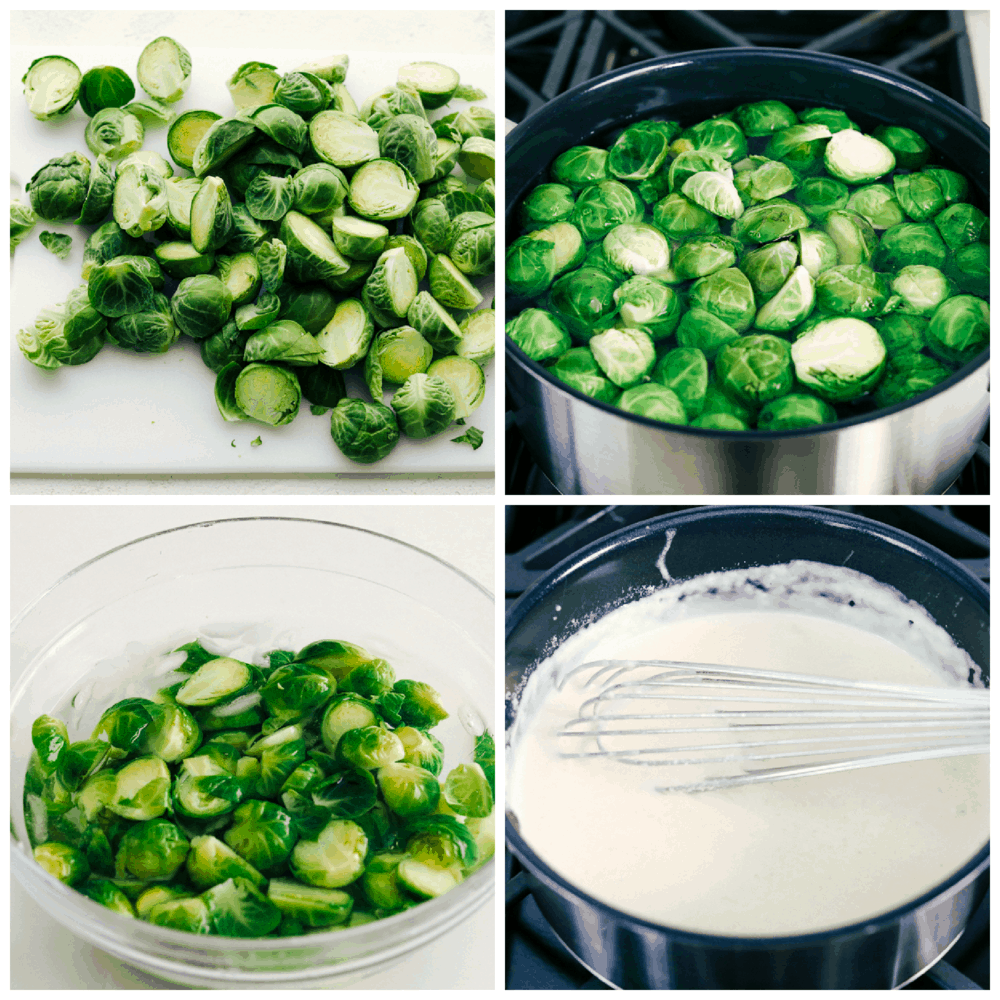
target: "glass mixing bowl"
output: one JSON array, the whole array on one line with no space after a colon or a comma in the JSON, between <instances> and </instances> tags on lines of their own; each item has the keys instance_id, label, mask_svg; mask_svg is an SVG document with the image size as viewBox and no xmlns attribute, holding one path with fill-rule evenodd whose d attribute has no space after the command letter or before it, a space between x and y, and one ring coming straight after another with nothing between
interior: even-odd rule
<instances>
[{"instance_id":1,"label":"glass mixing bowl","mask_svg":"<svg viewBox=\"0 0 1000 1000\"><path fill-rule=\"evenodd\" d=\"M109 677L110 669L147 663L149 650L165 651L195 635L281 635L292 649L323 638L347 639L392 662L399 676L425 680L438 689L451 717L434 730L446 747L445 770L471 758L475 734L494 728L493 595L453 566L418 548L368 530L316 520L253 517L198 523L140 538L94 558L63 577L16 618L12 626L11 764L12 870L27 892L55 919L93 945L138 968L168 980L198 987L243 988L309 987L355 981L435 939L468 917L492 895L494 864L492 860L449 893L394 916L358 927L297 937L249 940L187 934L115 914L48 875L31 858L22 807L24 775L31 751L31 722L43 712L70 720L70 738L87 738L113 683L122 697L163 686L152 677Z\"/></svg>"}]
</instances>

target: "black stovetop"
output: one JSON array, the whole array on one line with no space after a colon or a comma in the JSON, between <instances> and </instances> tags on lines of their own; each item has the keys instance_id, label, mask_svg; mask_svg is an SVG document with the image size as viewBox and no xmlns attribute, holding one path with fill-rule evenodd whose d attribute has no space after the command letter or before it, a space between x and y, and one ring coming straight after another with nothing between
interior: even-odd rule
<instances>
[{"instance_id":1,"label":"black stovetop","mask_svg":"<svg viewBox=\"0 0 1000 1000\"><path fill-rule=\"evenodd\" d=\"M689 509L685 506L629 506L547 505L509 505L506 509L506 596L508 608L533 582L566 557L586 545L624 527L663 514ZM516 858L505 854L507 885L506 918L506 989L608 989L607 985L592 975L559 940L531 897L529 880ZM989 583L989 506L980 504L943 505L827 506L870 518L913 534L964 563L977 576ZM948 956L906 989L989 989L989 898L988 894Z\"/></svg>"}]
</instances>

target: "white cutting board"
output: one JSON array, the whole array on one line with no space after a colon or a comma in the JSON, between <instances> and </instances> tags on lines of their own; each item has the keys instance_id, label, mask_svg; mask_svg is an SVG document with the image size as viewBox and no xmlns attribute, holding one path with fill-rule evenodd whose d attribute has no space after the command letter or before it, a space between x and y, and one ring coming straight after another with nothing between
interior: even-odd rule
<instances>
[{"instance_id":1,"label":"white cutting board","mask_svg":"<svg viewBox=\"0 0 1000 1000\"><path fill-rule=\"evenodd\" d=\"M451 441L465 430L459 427L422 442L403 438L386 460L368 467L346 460L329 436L330 413L314 417L305 402L293 423L277 429L248 421L229 423L221 418L214 400L215 375L202 363L197 345L185 336L165 355L141 355L109 345L91 362L46 373L24 359L14 341L16 331L32 323L40 309L60 303L80 282L83 244L93 228L40 222L16 251L11 264L11 472L50 474L387 473L446 474L493 471L495 464L495 361L486 365L487 395L469 422L484 432L484 445L477 450ZM133 78L141 45L75 46L54 42L50 47L13 46L11 53L11 197L25 198L23 186L46 161L74 149L94 159L83 138L88 119L78 104L64 120L44 122L32 118L23 99L21 78L33 59L53 52L74 60L83 72L96 65L118 65ZM316 49L269 48L265 39L254 47L210 48L193 45L194 38L177 37L193 56L191 87L174 107L178 111L205 108L227 116L234 110L225 82L239 65L252 60L273 63L281 73L339 50L335 43ZM457 69L463 82L486 91L491 97L475 103L495 110L493 59L482 54L351 51L346 86L358 104L395 80L398 66L417 60L436 60ZM73 250L63 262L42 247L37 236L43 229L73 235ZM167 155L167 127L148 127L143 147ZM351 372L346 378L349 396L369 399L363 380ZM493 300L493 279L477 279L487 308ZM432 120L469 105L463 101L429 113Z\"/></svg>"}]
</instances>

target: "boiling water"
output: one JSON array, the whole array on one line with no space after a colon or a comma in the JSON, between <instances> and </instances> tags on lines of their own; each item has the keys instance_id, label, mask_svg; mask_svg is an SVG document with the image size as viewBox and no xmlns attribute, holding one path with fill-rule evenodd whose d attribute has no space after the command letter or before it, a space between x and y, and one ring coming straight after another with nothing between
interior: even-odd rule
<instances>
[{"instance_id":1,"label":"boiling water","mask_svg":"<svg viewBox=\"0 0 1000 1000\"><path fill-rule=\"evenodd\" d=\"M616 610L575 635L538 666L521 697L511 742L508 802L525 840L546 863L583 891L620 910L670 927L712 934L755 937L816 932L861 921L900 906L928 891L961 867L988 839L988 760L984 755L915 762L710 792L659 794L654 788L669 783L670 772L604 758L568 759L556 735L592 693L577 675L556 686L575 665L594 659L678 659L930 686L981 683L978 668L919 607L871 579L844 569L799 562L783 566L716 574L670 587Z\"/></svg>"}]
</instances>

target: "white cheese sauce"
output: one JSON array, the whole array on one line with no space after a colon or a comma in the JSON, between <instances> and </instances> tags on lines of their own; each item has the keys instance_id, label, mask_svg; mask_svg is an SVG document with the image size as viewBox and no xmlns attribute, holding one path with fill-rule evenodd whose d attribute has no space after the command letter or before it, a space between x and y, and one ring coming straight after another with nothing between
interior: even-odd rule
<instances>
[{"instance_id":1,"label":"white cheese sauce","mask_svg":"<svg viewBox=\"0 0 1000 1000\"><path fill-rule=\"evenodd\" d=\"M968 861L988 840L988 758L984 755L921 761L707 792L662 794L654 787L670 782L664 768L639 767L611 759L569 759L555 736L591 693L575 675L558 691L555 683L577 664L594 659L677 659L910 684L942 686L979 682L979 670L922 608L865 576L840 568L802 562L718 574L671 586L618 609L571 637L537 668L521 697L510 739L508 805L525 840L542 859L579 889L624 912L678 929L719 935L761 937L817 932L865 920L903 905L936 886Z\"/></svg>"}]
</instances>

